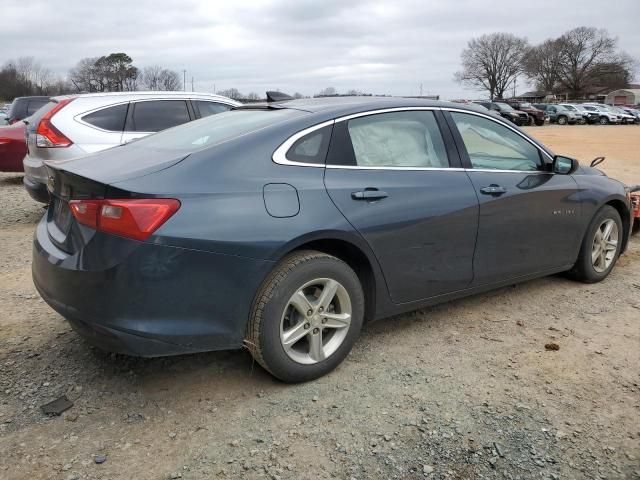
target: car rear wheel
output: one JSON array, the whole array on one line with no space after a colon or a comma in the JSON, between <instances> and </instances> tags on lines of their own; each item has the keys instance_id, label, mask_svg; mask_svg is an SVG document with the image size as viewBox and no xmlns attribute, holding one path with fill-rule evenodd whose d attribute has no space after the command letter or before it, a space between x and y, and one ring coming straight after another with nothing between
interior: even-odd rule
<instances>
[{"instance_id":1,"label":"car rear wheel","mask_svg":"<svg viewBox=\"0 0 640 480\"><path fill-rule=\"evenodd\" d=\"M568 121L567 117L565 116L559 116L557 120L557 123L560 125L566 125Z\"/></svg>"},{"instance_id":2,"label":"car rear wheel","mask_svg":"<svg viewBox=\"0 0 640 480\"><path fill-rule=\"evenodd\" d=\"M609 205L606 205L600 209L591 222L583 240L577 261L570 272L570 276L577 280L587 283L594 283L604 280L614 267L621 249L623 237L623 228L621 219L617 210Z\"/></svg>"},{"instance_id":3,"label":"car rear wheel","mask_svg":"<svg viewBox=\"0 0 640 480\"><path fill-rule=\"evenodd\" d=\"M274 376L285 382L303 382L318 378L328 373L343 361L350 351L360 332L364 315L364 295L358 276L346 263L335 257L316 251L299 251L291 254L282 260L265 281L254 302L245 342L256 361Z\"/></svg>"},{"instance_id":4,"label":"car rear wheel","mask_svg":"<svg viewBox=\"0 0 640 480\"><path fill-rule=\"evenodd\" d=\"M599 124L602 125L607 125L609 122L608 118L603 116L599 118Z\"/></svg>"}]
</instances>

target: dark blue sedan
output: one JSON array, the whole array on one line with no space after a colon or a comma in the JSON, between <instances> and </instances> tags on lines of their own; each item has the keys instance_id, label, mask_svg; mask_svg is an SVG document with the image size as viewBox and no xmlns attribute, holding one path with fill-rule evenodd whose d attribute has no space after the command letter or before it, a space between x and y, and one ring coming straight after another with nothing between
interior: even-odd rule
<instances>
[{"instance_id":1,"label":"dark blue sedan","mask_svg":"<svg viewBox=\"0 0 640 480\"><path fill-rule=\"evenodd\" d=\"M51 205L36 230L32 276L41 296L90 342L108 350L147 357L246 347L263 367L285 382L312 380L332 370L347 356L365 322L561 271L587 283L605 279L626 247L630 231L630 202L624 186L599 171L554 154L511 124L469 105L396 98L332 98L279 102L240 108L168 130L112 150L48 166Z\"/></svg>"}]
</instances>

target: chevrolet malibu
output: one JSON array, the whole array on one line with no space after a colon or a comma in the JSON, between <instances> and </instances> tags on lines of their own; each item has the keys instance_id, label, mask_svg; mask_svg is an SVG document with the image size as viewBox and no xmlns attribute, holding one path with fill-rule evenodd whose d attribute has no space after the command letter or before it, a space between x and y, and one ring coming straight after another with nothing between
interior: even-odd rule
<instances>
[{"instance_id":1,"label":"chevrolet malibu","mask_svg":"<svg viewBox=\"0 0 640 480\"><path fill-rule=\"evenodd\" d=\"M276 102L236 109L165 131L114 149L47 166L52 202L35 232L32 277L42 297L91 343L108 350L146 357L246 347L263 367L284 382L312 380L332 370L347 357L365 322L563 271L581 282L599 282L607 277L627 245L630 228L629 193L621 183L568 157L557 156L509 122L470 105L397 98L333 98Z\"/></svg>"}]
</instances>

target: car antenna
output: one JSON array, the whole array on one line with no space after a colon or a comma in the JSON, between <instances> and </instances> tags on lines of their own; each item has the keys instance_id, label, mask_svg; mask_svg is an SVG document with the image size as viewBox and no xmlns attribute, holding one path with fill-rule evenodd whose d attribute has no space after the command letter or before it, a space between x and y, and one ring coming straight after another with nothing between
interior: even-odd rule
<instances>
[{"instance_id":1,"label":"car antenna","mask_svg":"<svg viewBox=\"0 0 640 480\"><path fill-rule=\"evenodd\" d=\"M266 98L268 103L285 101L289 100L293 100L293 97L284 93L277 91L267 91L266 94Z\"/></svg>"},{"instance_id":2,"label":"car antenna","mask_svg":"<svg viewBox=\"0 0 640 480\"><path fill-rule=\"evenodd\" d=\"M592 168L597 166L604 162L606 157L602 156L601 157L597 157L593 160L592 161L590 165Z\"/></svg>"}]
</instances>

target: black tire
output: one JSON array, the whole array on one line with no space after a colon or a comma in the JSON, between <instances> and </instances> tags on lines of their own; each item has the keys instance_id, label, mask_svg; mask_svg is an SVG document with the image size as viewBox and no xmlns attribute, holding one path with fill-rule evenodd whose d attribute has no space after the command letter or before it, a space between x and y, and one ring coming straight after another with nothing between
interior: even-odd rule
<instances>
[{"instance_id":1,"label":"black tire","mask_svg":"<svg viewBox=\"0 0 640 480\"><path fill-rule=\"evenodd\" d=\"M544 126L545 122L544 120L536 120L535 123L536 126Z\"/></svg>"},{"instance_id":2,"label":"black tire","mask_svg":"<svg viewBox=\"0 0 640 480\"><path fill-rule=\"evenodd\" d=\"M607 117L603 116L602 115L599 119L599 124L602 125L608 125L609 123L609 119Z\"/></svg>"},{"instance_id":3,"label":"black tire","mask_svg":"<svg viewBox=\"0 0 640 480\"><path fill-rule=\"evenodd\" d=\"M569 276L575 280L587 283L596 283L605 279L610 273L614 267L620 254L624 232L622 222L619 214L617 210L611 206L605 204L596 214L593 218L589 226L583 239L577 261L573 267L569 272ZM594 243L594 239L597 231L604 222L609 219L614 221L618 228L618 242L613 260L606 270L599 272L595 270L591 257L592 247Z\"/></svg>"},{"instance_id":4,"label":"black tire","mask_svg":"<svg viewBox=\"0 0 640 480\"><path fill-rule=\"evenodd\" d=\"M560 125L566 125L568 122L568 120L566 116L559 116L557 120L557 123Z\"/></svg>"},{"instance_id":5,"label":"black tire","mask_svg":"<svg viewBox=\"0 0 640 480\"><path fill-rule=\"evenodd\" d=\"M632 232L631 230L632 235L637 235L640 231L640 218L635 218L634 221L632 228Z\"/></svg>"},{"instance_id":6,"label":"black tire","mask_svg":"<svg viewBox=\"0 0 640 480\"><path fill-rule=\"evenodd\" d=\"M283 259L274 269L264 282L254 301L247 330L245 343L254 358L263 368L282 381L291 383L304 382L316 379L328 373L338 366L348 355L359 335L363 323L365 302L362 287L356 273L342 260L321 252L308 250L294 252ZM345 288L351 303L351 322L345 338L335 352L323 360L312 364L303 364L295 361L287 355L280 339L281 321L290 299L297 289L316 278L327 278L336 280Z\"/></svg>"}]
</instances>

